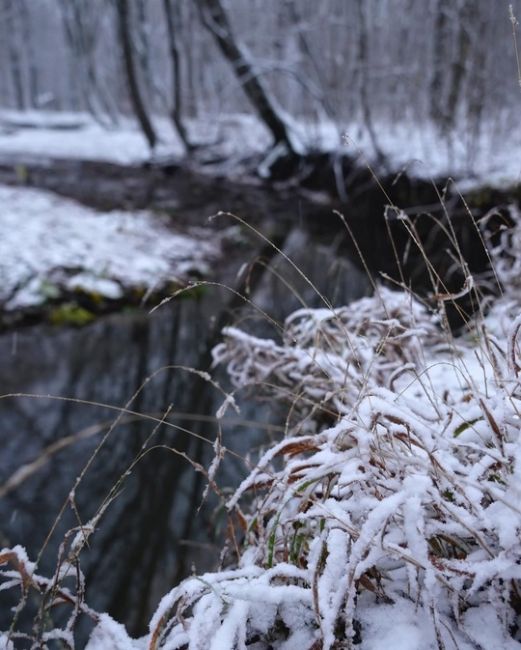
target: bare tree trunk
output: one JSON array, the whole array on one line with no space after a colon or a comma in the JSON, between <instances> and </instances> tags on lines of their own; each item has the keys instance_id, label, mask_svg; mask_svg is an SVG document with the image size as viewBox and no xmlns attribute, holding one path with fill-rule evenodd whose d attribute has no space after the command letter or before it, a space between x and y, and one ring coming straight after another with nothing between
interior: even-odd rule
<instances>
[{"instance_id":1,"label":"bare tree trunk","mask_svg":"<svg viewBox=\"0 0 521 650\"><path fill-rule=\"evenodd\" d=\"M192 36L199 24L199 20L196 14L198 9L190 3L181 7L183 21L186 26L185 33L183 40L183 46L186 56L187 78L186 76L187 88L186 103L187 109L190 115L197 117L199 113L199 107L196 77L197 64L196 59L197 53L200 48L194 47L194 40Z\"/></svg>"},{"instance_id":2,"label":"bare tree trunk","mask_svg":"<svg viewBox=\"0 0 521 650\"><path fill-rule=\"evenodd\" d=\"M116 0L116 6L118 18L119 36L120 47L121 46L127 81L131 102L136 116L143 132L151 149L154 148L157 142L157 135L147 112L138 84L134 62L132 46L132 41L130 33L129 9L128 0Z\"/></svg>"},{"instance_id":3,"label":"bare tree trunk","mask_svg":"<svg viewBox=\"0 0 521 650\"><path fill-rule=\"evenodd\" d=\"M137 13L136 30L138 38L134 40L136 44L134 48L138 65L141 72L140 79L145 92L148 97L152 97L153 87L153 77L152 64L150 54L150 48L149 27L146 0L135 0L136 12Z\"/></svg>"},{"instance_id":4,"label":"bare tree trunk","mask_svg":"<svg viewBox=\"0 0 521 650\"><path fill-rule=\"evenodd\" d=\"M235 74L239 80L245 93L257 112L259 116L272 135L276 144L283 144L291 153L293 149L289 136L287 125L281 117L269 92L260 79L258 72L249 58L248 52L235 39L227 14L220 0L197 0L198 5L203 23L214 37L219 48L224 56L232 66Z\"/></svg>"},{"instance_id":5,"label":"bare tree trunk","mask_svg":"<svg viewBox=\"0 0 521 650\"><path fill-rule=\"evenodd\" d=\"M95 53L98 35L99 17L96 13L92 11L92 7L80 0L60 0L61 17L64 28L66 43L70 50L76 72L76 80L80 92L83 105L100 124L107 126L107 117L112 125L117 122L117 113L111 105L111 99L99 86L95 62Z\"/></svg>"},{"instance_id":6,"label":"bare tree trunk","mask_svg":"<svg viewBox=\"0 0 521 650\"><path fill-rule=\"evenodd\" d=\"M38 106L39 89L38 68L36 62L36 55L34 47L33 32L30 16L27 4L27 0L20 0L20 14L22 25L22 38L27 50L27 62L29 81L29 102L30 106L34 107Z\"/></svg>"},{"instance_id":7,"label":"bare tree trunk","mask_svg":"<svg viewBox=\"0 0 521 650\"><path fill-rule=\"evenodd\" d=\"M74 10L74 6L66 0L60 0L61 17L65 38L65 42L69 50L69 54L68 59L71 63L71 80L73 84L74 90L76 109L87 110L97 119L96 111L92 104L82 61L83 56L81 43L84 41L79 34L79 28Z\"/></svg>"},{"instance_id":8,"label":"bare tree trunk","mask_svg":"<svg viewBox=\"0 0 521 650\"><path fill-rule=\"evenodd\" d=\"M450 85L447 100L447 120L449 128L453 128L456 122L458 105L461 94L462 85L467 71L471 43L470 42L469 31L471 27L472 19L472 15L479 9L467 0L465 0L457 17L457 49L452 61Z\"/></svg>"},{"instance_id":9,"label":"bare tree trunk","mask_svg":"<svg viewBox=\"0 0 521 650\"><path fill-rule=\"evenodd\" d=\"M462 0L458 6L451 6L450 0L438 0L434 32L433 75L430 88L431 100L431 116L447 143L449 160L453 157L455 127L457 126L463 89L466 79L469 75L470 62L472 58L470 33L478 7L469 0Z\"/></svg>"},{"instance_id":10,"label":"bare tree trunk","mask_svg":"<svg viewBox=\"0 0 521 650\"><path fill-rule=\"evenodd\" d=\"M367 36L368 32L365 8L363 5L364 0L357 0L357 4L359 23L358 55L359 71L359 89L362 112L362 116L378 161L383 164L386 162L385 155L379 145L372 118L370 95L368 91L368 78L367 74L368 66L368 41Z\"/></svg>"},{"instance_id":11,"label":"bare tree trunk","mask_svg":"<svg viewBox=\"0 0 521 650\"><path fill-rule=\"evenodd\" d=\"M450 26L449 15L449 7L446 0L438 0L435 19L433 45L433 61L432 65L433 71L430 87L430 111L431 117L435 124L440 128L443 133L446 133L448 127L445 100L445 85L447 52L448 48L448 31Z\"/></svg>"},{"instance_id":12,"label":"bare tree trunk","mask_svg":"<svg viewBox=\"0 0 521 650\"><path fill-rule=\"evenodd\" d=\"M13 0L5 0L5 12L7 17L8 39L8 48L10 64L10 69L14 92L16 109L25 110L26 106L20 53L17 41L16 43L17 33L17 24L15 13L15 5Z\"/></svg>"},{"instance_id":13,"label":"bare tree trunk","mask_svg":"<svg viewBox=\"0 0 521 650\"><path fill-rule=\"evenodd\" d=\"M486 14L492 10L488 7L470 7L467 24L467 37L468 43L467 64L465 70L467 77L466 89L468 97L466 102L467 118L467 127L469 140L468 157L469 166L474 166L475 158L479 151L481 131L483 126L483 116L486 112L488 101L492 94L487 87L490 82L491 75L488 66L488 49L482 38L482 34L486 32L487 22L491 18ZM468 64L472 60L472 66Z\"/></svg>"},{"instance_id":14,"label":"bare tree trunk","mask_svg":"<svg viewBox=\"0 0 521 650\"><path fill-rule=\"evenodd\" d=\"M163 0L164 11L166 19L168 40L172 70L172 98L171 119L183 143L187 152L191 152L194 148L189 139L182 117L182 90L181 63L176 31L180 26L180 16L178 0Z\"/></svg>"},{"instance_id":15,"label":"bare tree trunk","mask_svg":"<svg viewBox=\"0 0 521 650\"><path fill-rule=\"evenodd\" d=\"M321 96L320 98L322 106L328 118L334 122L337 118L335 111L327 95L327 88L325 83L323 74L324 66L319 63L314 55L310 44L306 36L302 25L303 21L295 0L288 0L287 4L287 8L292 22L297 31L299 48L311 63L314 70L317 82L320 89Z\"/></svg>"}]
</instances>

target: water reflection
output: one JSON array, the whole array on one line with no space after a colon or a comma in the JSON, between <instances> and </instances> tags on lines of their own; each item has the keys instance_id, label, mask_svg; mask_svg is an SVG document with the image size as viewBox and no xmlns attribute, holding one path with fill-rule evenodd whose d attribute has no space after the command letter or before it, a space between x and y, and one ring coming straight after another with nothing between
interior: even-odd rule
<instances>
[{"instance_id":1,"label":"water reflection","mask_svg":"<svg viewBox=\"0 0 521 650\"><path fill-rule=\"evenodd\" d=\"M175 300L152 314L131 312L106 317L80 330L35 327L0 336L0 392L63 396L82 401L13 397L0 400L0 437L3 449L0 459L0 486L21 466L39 457L49 446L72 435L75 441L47 459L23 483L0 499L0 544L22 544L35 559L78 477L102 440L106 438L66 507L41 559L40 572L50 576L55 566L59 543L68 529L92 517L117 481L142 451L147 450L125 479L83 557L82 565L89 588L86 599L93 608L108 611L118 620L126 623L132 633L141 634L161 595L195 566L199 572L215 565L224 521L216 516L211 503L197 511L205 481L181 454L204 464L211 458L211 446L204 439L214 441L218 426L210 420L187 419L178 414L214 415L222 397L197 375L168 365L208 369L210 351L229 293L212 289L197 298ZM335 242L328 247L314 245L303 231L294 231L286 240L285 251L322 291L338 305L365 293L368 284L350 264L335 257ZM280 321L303 300L313 306L321 302L315 291L280 255L271 261L278 274L265 273L255 290L253 299ZM224 445L241 456L265 438L265 432L252 426L225 428ZM171 405L170 423L197 433L197 438L183 430L93 404L102 403L161 418ZM240 480L246 468L236 456L226 463L220 480L230 483ZM265 422L277 416L260 405L244 405L240 418ZM276 277L279 273L286 278L294 293Z\"/></svg>"}]
</instances>

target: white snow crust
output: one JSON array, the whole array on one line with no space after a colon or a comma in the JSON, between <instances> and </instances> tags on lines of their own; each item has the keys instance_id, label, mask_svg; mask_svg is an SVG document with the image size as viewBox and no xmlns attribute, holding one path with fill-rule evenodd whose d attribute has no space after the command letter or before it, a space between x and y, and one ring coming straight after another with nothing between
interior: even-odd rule
<instances>
[{"instance_id":1,"label":"white snow crust","mask_svg":"<svg viewBox=\"0 0 521 650\"><path fill-rule=\"evenodd\" d=\"M162 287L169 283L185 283L193 274L206 275L210 264L219 257L220 249L218 238L202 231L182 234L174 231L166 218L147 212L131 212L116 211L100 213L67 199L40 190L0 186L0 306L9 311L39 305L63 289L97 294L112 300L121 298L127 290L137 287L147 291Z\"/></svg>"}]
</instances>

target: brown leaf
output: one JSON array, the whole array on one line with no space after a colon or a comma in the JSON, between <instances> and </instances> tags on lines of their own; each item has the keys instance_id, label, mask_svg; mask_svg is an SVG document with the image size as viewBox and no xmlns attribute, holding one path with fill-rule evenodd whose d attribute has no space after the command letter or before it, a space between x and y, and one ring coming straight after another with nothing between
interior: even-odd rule
<instances>
[{"instance_id":1,"label":"brown leaf","mask_svg":"<svg viewBox=\"0 0 521 650\"><path fill-rule=\"evenodd\" d=\"M315 452L319 451L319 447L310 439L304 440L296 442L291 442L286 445L277 452L277 455L288 455L290 456L306 452Z\"/></svg>"}]
</instances>

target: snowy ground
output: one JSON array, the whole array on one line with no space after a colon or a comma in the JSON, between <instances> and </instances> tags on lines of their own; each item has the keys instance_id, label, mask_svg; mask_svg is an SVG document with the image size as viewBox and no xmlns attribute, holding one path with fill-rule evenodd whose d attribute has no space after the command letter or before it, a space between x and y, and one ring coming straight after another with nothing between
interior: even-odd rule
<instances>
[{"instance_id":1,"label":"snowy ground","mask_svg":"<svg viewBox=\"0 0 521 650\"><path fill-rule=\"evenodd\" d=\"M110 129L105 128L86 114L63 113L57 114L34 111L23 113L8 111L0 111L0 153L5 154L25 154L113 162L123 164L139 163L151 158L150 150L141 132L133 121L122 118L118 126ZM218 120L208 120L188 121L194 142L203 144L218 145L220 155L232 155L238 151L238 142L244 154L264 150L269 144L269 136L256 119L250 116L240 115ZM161 141L153 154L158 155L180 156L184 153L182 144L173 132L170 122L165 117L154 120Z\"/></svg>"},{"instance_id":2,"label":"snowy ground","mask_svg":"<svg viewBox=\"0 0 521 650\"><path fill-rule=\"evenodd\" d=\"M393 169L404 170L419 178L450 177L462 179L458 186L461 191L483 184L499 187L506 187L521 182L521 161L519 155L521 147L521 132L514 130L507 135L504 132L484 129L478 137L472 138L468 134L455 132L450 143L442 139L431 123L417 124L405 121L398 121L391 123L377 125L378 145L388 158ZM356 124L346 125L344 132L344 139L348 151L360 151L363 157L371 160L373 150L366 130L360 130Z\"/></svg>"},{"instance_id":3,"label":"snowy ground","mask_svg":"<svg viewBox=\"0 0 521 650\"><path fill-rule=\"evenodd\" d=\"M9 311L37 306L65 291L80 291L113 299L122 298L130 289L138 287L144 291L159 289L171 283L184 282L193 274L204 275L208 272L208 265L219 256L219 242L211 241L212 233L199 230L183 234L175 233L162 217L146 212L127 213L118 211L99 213L74 202L43 191L0 186L0 306Z\"/></svg>"},{"instance_id":4,"label":"snowy ground","mask_svg":"<svg viewBox=\"0 0 521 650\"><path fill-rule=\"evenodd\" d=\"M455 131L449 144L430 123L417 123L405 118L389 122L374 120L378 145L388 158L392 168L398 170L406 168L419 177L456 176L472 183L485 182L500 186L521 182L521 162L518 155L521 145L521 132L516 128L508 129L509 116L499 116L496 124L482 128L478 136L473 137L463 131ZM5 154L25 154L109 161L121 163L136 163L150 158L150 151L141 133L132 120L122 119L118 127L108 131L86 114L60 113L0 111L0 153ZM203 144L211 144L220 157L246 155L266 150L270 141L269 135L253 115L236 114L188 121L188 127L194 141ZM368 133L357 119L345 124L290 122L295 143L299 149L316 147L332 150L338 149L361 157L362 162L374 159L374 150ZM154 155L182 155L183 149L166 118L156 118L155 123L161 142Z\"/></svg>"}]
</instances>

